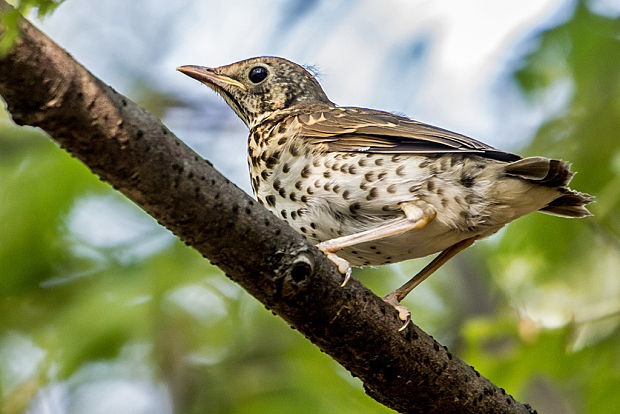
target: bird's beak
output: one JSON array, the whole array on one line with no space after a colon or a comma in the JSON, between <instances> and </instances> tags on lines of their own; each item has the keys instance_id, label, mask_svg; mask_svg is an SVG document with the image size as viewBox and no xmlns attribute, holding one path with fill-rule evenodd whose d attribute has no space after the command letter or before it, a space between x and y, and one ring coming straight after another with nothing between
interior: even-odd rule
<instances>
[{"instance_id":1,"label":"bird's beak","mask_svg":"<svg viewBox=\"0 0 620 414\"><path fill-rule=\"evenodd\" d=\"M176 68L177 70L209 86L216 86L222 88L226 85L229 85L237 87L244 91L248 91L245 85L238 81L227 76L216 74L212 68L203 67L201 66L187 65Z\"/></svg>"}]
</instances>

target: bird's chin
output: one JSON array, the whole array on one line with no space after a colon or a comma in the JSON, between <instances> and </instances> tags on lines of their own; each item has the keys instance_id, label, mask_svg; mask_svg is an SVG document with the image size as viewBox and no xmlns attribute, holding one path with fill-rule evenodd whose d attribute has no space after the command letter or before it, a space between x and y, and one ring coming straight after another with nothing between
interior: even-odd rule
<instances>
[{"instance_id":1,"label":"bird's chin","mask_svg":"<svg viewBox=\"0 0 620 414\"><path fill-rule=\"evenodd\" d=\"M221 96L234 111L245 124L249 127L249 121L246 117L245 111L242 111L241 107L235 98L232 93L225 88L218 85L206 84L210 87Z\"/></svg>"}]
</instances>

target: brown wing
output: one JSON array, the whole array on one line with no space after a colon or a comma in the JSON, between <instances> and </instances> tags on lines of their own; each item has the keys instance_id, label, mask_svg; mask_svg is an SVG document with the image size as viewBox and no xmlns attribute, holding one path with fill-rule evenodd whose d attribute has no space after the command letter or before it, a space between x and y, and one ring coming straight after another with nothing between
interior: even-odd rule
<instances>
[{"instance_id":1,"label":"brown wing","mask_svg":"<svg viewBox=\"0 0 620 414\"><path fill-rule=\"evenodd\" d=\"M466 136L385 112L359 108L340 107L328 110L296 115L302 137L317 144L325 144L330 151L384 153L414 153L427 154L450 153L471 153L503 161L514 161L522 158L517 155L496 149Z\"/></svg>"}]
</instances>

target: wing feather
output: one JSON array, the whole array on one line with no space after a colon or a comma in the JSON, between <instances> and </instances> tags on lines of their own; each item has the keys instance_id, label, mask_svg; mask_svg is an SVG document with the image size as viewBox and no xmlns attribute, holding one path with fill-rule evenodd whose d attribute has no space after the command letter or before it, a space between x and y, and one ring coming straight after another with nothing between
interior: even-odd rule
<instances>
[{"instance_id":1,"label":"wing feather","mask_svg":"<svg viewBox=\"0 0 620 414\"><path fill-rule=\"evenodd\" d=\"M389 113L368 109L340 107L335 109L302 114L296 116L300 135L313 143L326 145L328 151L351 152L398 153L438 154L445 153L470 153L504 161L514 161L522 158L518 155L496 149L481 142L460 134Z\"/></svg>"}]
</instances>

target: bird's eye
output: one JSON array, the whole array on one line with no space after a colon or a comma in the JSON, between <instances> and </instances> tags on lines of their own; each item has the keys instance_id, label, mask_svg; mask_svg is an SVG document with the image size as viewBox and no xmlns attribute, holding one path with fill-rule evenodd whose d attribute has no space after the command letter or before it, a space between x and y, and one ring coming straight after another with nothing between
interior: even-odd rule
<instances>
[{"instance_id":1,"label":"bird's eye","mask_svg":"<svg viewBox=\"0 0 620 414\"><path fill-rule=\"evenodd\" d=\"M266 78L268 74L268 70L265 67L261 66L257 66L253 68L252 68L248 76L251 82L255 83L259 83L260 82Z\"/></svg>"}]
</instances>

